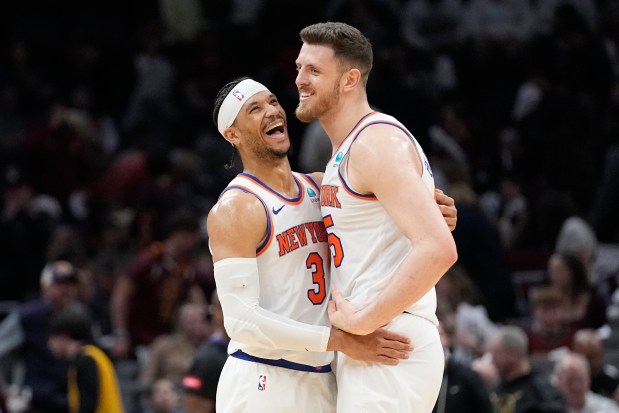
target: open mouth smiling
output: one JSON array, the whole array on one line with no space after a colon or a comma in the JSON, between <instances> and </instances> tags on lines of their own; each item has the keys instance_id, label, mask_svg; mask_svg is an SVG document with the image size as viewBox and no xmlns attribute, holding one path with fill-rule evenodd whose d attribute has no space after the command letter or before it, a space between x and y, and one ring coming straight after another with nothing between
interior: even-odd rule
<instances>
[{"instance_id":1,"label":"open mouth smiling","mask_svg":"<svg viewBox=\"0 0 619 413\"><path fill-rule=\"evenodd\" d=\"M272 136L276 134L283 134L284 132L284 122L282 121L278 121L270 125L265 129L265 133L269 136Z\"/></svg>"}]
</instances>

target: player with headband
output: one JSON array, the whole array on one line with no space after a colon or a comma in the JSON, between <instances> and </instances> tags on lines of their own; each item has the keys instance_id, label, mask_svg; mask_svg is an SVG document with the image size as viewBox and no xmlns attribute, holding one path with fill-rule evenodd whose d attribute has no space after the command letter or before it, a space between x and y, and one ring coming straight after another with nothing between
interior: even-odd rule
<instances>
[{"instance_id":1,"label":"player with headband","mask_svg":"<svg viewBox=\"0 0 619 413\"><path fill-rule=\"evenodd\" d=\"M251 79L236 79L222 88L217 96L213 117L219 131L239 152L244 170L230 182L209 214L207 224L210 246L213 256L217 289L224 313L224 323L231 340L228 351L230 355L220 377L216 403L217 412L335 412L336 398L335 379L330 366L334 350L344 351L351 357L369 362L395 364L407 357L411 348L407 338L380 329L366 336L355 336L330 327L327 314L329 283L329 246L320 210L320 195L321 173L306 175L292 171L287 156L290 146L285 112L274 95L263 85ZM447 213L453 218L456 210L452 206Z\"/></svg>"}]
</instances>

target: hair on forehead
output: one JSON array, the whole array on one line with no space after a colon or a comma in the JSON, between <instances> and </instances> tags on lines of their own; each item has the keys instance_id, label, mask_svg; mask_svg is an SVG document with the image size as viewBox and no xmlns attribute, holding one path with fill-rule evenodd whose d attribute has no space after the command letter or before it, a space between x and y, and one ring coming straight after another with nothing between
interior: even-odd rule
<instances>
[{"instance_id":1,"label":"hair on forehead","mask_svg":"<svg viewBox=\"0 0 619 413\"><path fill-rule=\"evenodd\" d=\"M337 22L323 22L308 26L301 30L300 37L303 42L312 45L326 45L333 49L335 57L348 68L356 68L360 70L364 79L367 79L373 63L373 56L372 45L368 38L356 28L345 23Z\"/></svg>"}]
</instances>

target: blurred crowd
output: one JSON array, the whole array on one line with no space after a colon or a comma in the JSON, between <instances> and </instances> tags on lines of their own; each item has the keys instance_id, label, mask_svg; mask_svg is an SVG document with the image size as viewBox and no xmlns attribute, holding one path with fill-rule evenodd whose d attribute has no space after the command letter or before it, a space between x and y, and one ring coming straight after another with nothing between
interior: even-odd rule
<instances>
[{"instance_id":1,"label":"blurred crowd","mask_svg":"<svg viewBox=\"0 0 619 413\"><path fill-rule=\"evenodd\" d=\"M460 259L437 286L441 322L450 364L436 410L483 412L486 407L502 412L565 411L565 402L580 413L590 392L619 402L619 180L619 0L315 0L308 6L292 0L198 0L47 2L24 0L0 5L0 355L3 359L0 389L12 412L65 412L63 366L47 349L48 324L56 311L69 303L83 305L91 315L94 338L115 363L128 413L190 411L214 399L215 375L227 337L220 325L210 257L203 219L225 185L239 170L239 161L230 171L223 167L233 152L212 124L213 99L221 86L237 76L249 75L269 86L287 111L292 144L290 156L293 169L308 172L321 170L330 156L330 144L319 124L302 124L291 115L299 97L294 82L300 28L318 21L344 21L357 27L371 39L375 52L373 73L367 86L371 105L396 117L411 130L429 155L437 185L456 200L459 224L454 232ZM558 398L534 403L538 411L518 403L523 387ZM74 274L42 277L45 266L69 262ZM453 399L455 382L462 388L484 389L476 399ZM543 379L521 379L539 371Z\"/></svg>"}]
</instances>

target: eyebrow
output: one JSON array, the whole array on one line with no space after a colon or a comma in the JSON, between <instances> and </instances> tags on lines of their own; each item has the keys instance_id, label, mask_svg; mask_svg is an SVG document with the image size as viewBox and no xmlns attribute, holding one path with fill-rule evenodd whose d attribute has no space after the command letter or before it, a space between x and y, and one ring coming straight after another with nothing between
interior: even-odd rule
<instances>
[{"instance_id":1,"label":"eyebrow","mask_svg":"<svg viewBox=\"0 0 619 413\"><path fill-rule=\"evenodd\" d=\"M244 110L246 113L250 111L253 107L258 106L260 103L260 101L255 99L256 98L252 97L248 100L248 103L245 109ZM277 97L272 93L271 93L265 98L268 100L269 100Z\"/></svg>"}]
</instances>

